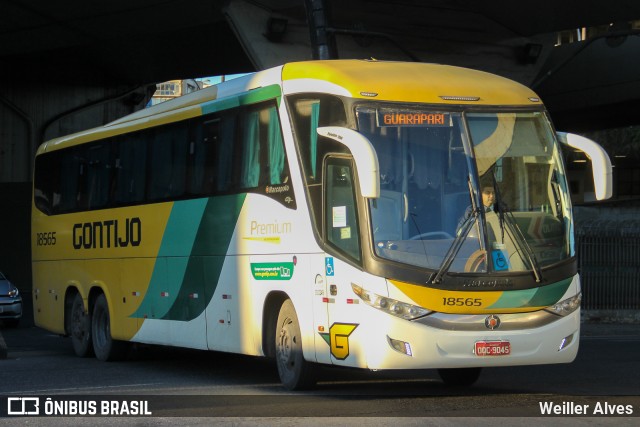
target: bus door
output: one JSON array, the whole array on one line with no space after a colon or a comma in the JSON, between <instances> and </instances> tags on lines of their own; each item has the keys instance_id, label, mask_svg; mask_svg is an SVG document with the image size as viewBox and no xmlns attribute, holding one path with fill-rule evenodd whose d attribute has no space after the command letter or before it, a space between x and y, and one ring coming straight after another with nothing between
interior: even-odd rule
<instances>
[{"instance_id":1,"label":"bus door","mask_svg":"<svg viewBox=\"0 0 640 427\"><path fill-rule=\"evenodd\" d=\"M352 290L351 283L358 280L360 275L365 274L355 266L361 262L361 252L355 188L354 183L355 170L351 158L345 156L327 157L324 170L325 206L325 239L333 251L325 256L324 264L325 288L323 301L327 304L328 320L327 328L320 334L326 343L332 364L350 366L358 366L357 354L363 354L354 350L354 339L358 326L358 299Z\"/></svg>"}]
</instances>

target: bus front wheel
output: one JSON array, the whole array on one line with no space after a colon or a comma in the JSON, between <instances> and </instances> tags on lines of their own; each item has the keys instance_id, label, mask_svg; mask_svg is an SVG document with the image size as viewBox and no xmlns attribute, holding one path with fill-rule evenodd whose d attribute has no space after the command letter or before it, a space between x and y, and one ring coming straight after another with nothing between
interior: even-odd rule
<instances>
[{"instance_id":1,"label":"bus front wheel","mask_svg":"<svg viewBox=\"0 0 640 427\"><path fill-rule=\"evenodd\" d=\"M88 357L93 355L93 350L91 332L91 317L87 311L85 311L83 300L80 293L76 293L73 300L70 315L70 334L74 351L77 356L82 357Z\"/></svg>"},{"instance_id":2,"label":"bus front wheel","mask_svg":"<svg viewBox=\"0 0 640 427\"><path fill-rule=\"evenodd\" d=\"M470 386L476 382L480 375L482 368L450 368L448 369L438 369L438 373L444 383L449 386Z\"/></svg>"},{"instance_id":3,"label":"bus front wheel","mask_svg":"<svg viewBox=\"0 0 640 427\"><path fill-rule=\"evenodd\" d=\"M126 352L126 343L122 341L113 340L111 336L110 325L110 316L107 301L105 296L101 293L96 300L92 316L92 329L93 345L96 358L102 361L110 361L119 360L123 358Z\"/></svg>"},{"instance_id":4,"label":"bus front wheel","mask_svg":"<svg viewBox=\"0 0 640 427\"><path fill-rule=\"evenodd\" d=\"M284 387L289 390L301 390L313 387L316 382L315 367L304 359L302 348L302 337L299 324L296 313L291 300L286 300L281 307L278 317L276 329L275 340L276 360L279 376Z\"/></svg>"}]
</instances>

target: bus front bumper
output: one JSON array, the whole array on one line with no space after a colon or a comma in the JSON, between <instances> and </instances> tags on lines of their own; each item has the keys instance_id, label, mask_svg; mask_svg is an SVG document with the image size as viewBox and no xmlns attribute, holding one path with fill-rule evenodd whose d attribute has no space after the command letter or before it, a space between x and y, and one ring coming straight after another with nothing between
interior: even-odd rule
<instances>
[{"instance_id":1,"label":"bus front bumper","mask_svg":"<svg viewBox=\"0 0 640 427\"><path fill-rule=\"evenodd\" d=\"M498 324L501 314L496 322L487 316L471 325L467 324L460 326L461 330L450 324L440 324L440 328L426 325L417 321L406 321L381 313L387 326L383 328L363 325L362 332L368 338L362 343L367 357L366 364L369 369L420 369L443 368L488 367L564 363L570 363L575 359L579 347L580 325L580 309L564 317L553 316L547 323L519 329ZM537 315L544 317L548 313L542 312L519 314L523 319ZM377 321L369 325L381 325Z\"/></svg>"}]
</instances>

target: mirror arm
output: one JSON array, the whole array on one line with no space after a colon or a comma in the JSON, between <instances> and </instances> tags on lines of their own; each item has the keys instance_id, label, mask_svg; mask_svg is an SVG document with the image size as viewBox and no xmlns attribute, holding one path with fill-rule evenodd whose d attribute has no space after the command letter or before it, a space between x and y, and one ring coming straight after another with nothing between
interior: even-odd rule
<instances>
[{"instance_id":1,"label":"mirror arm","mask_svg":"<svg viewBox=\"0 0 640 427\"><path fill-rule=\"evenodd\" d=\"M380 179L378 158L375 149L369 140L362 134L348 128L331 126L317 128L317 133L321 136L327 137L344 145L348 148L353 156L356 166L361 193L364 198L380 198Z\"/></svg>"},{"instance_id":2,"label":"mirror arm","mask_svg":"<svg viewBox=\"0 0 640 427\"><path fill-rule=\"evenodd\" d=\"M560 142L585 153L592 162L592 170L596 200L604 200L612 197L612 167L610 159L607 153L600 145L593 141L584 137L574 134L561 132L557 132L558 138Z\"/></svg>"}]
</instances>

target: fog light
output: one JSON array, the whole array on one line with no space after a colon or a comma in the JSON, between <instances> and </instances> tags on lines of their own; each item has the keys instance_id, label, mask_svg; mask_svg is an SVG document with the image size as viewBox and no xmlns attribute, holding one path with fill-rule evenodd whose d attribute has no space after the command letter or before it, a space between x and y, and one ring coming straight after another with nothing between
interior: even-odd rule
<instances>
[{"instance_id":1,"label":"fog light","mask_svg":"<svg viewBox=\"0 0 640 427\"><path fill-rule=\"evenodd\" d=\"M395 350L403 354L410 356L412 356L412 352L410 344L407 342L402 341L393 339L388 336L387 337L388 341L391 347Z\"/></svg>"},{"instance_id":2,"label":"fog light","mask_svg":"<svg viewBox=\"0 0 640 427\"><path fill-rule=\"evenodd\" d=\"M573 339L574 334L571 335L566 337L562 339L558 349L559 352L568 346L569 346Z\"/></svg>"}]
</instances>

